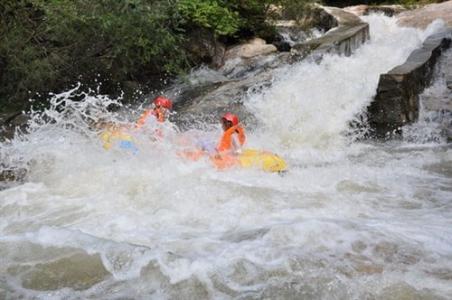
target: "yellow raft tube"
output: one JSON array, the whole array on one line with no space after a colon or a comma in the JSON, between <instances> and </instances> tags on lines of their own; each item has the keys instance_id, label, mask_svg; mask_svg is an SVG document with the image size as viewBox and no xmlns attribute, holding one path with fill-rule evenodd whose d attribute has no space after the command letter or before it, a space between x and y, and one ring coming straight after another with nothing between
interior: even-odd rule
<instances>
[{"instance_id":1,"label":"yellow raft tube","mask_svg":"<svg viewBox=\"0 0 452 300\"><path fill-rule=\"evenodd\" d=\"M132 136L124 132L122 128L116 127L110 127L105 130L100 134L100 138L102 142L103 148L106 150L110 150L116 145L121 149L126 150L130 150L135 153L139 152L137 147L136 147Z\"/></svg>"},{"instance_id":2,"label":"yellow raft tube","mask_svg":"<svg viewBox=\"0 0 452 300\"><path fill-rule=\"evenodd\" d=\"M282 172L287 170L287 165L284 159L277 155L270 152L253 149L246 149L238 156L241 168L260 168L267 172Z\"/></svg>"},{"instance_id":3,"label":"yellow raft tube","mask_svg":"<svg viewBox=\"0 0 452 300\"><path fill-rule=\"evenodd\" d=\"M254 149L244 149L241 153L236 155L228 154L221 154L210 156L210 160L217 169L222 170L234 167L240 167L246 169L260 169L266 172L282 172L287 171L287 164L284 159L276 154L266 151ZM200 150L199 151L189 152L191 151L184 152L179 156L192 160L197 160L207 154Z\"/></svg>"}]
</instances>

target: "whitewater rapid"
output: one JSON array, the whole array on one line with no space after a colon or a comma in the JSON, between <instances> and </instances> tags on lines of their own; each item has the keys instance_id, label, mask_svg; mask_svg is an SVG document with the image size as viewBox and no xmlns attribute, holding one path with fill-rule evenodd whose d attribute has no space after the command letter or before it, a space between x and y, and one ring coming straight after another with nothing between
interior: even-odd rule
<instances>
[{"instance_id":1,"label":"whitewater rapid","mask_svg":"<svg viewBox=\"0 0 452 300\"><path fill-rule=\"evenodd\" d=\"M235 169L219 172L206 161L188 162L176 155L182 140L180 131L171 124L164 125L167 138L158 143L149 137L156 123L135 136L139 151L134 153L120 149L105 151L93 123L108 120L126 124L138 115L125 109L113 114L106 108L115 101L102 96L82 94L83 102L73 102L68 99L77 89L54 96L51 107L44 113L32 112L29 131L1 144L1 155L11 164L28 170L26 180L0 191L0 298L51 299L325 299L449 299L452 295L452 148L442 139L417 139L414 133L402 140L389 142L358 142L362 132L350 131L349 122L361 122L364 111L375 92L379 75L402 63L415 48L419 47L427 36L442 26L439 21L424 31L398 27L393 19L381 16L368 16L371 40L349 57L327 55L320 63L302 62L278 70L270 87L247 95L244 101L247 109L255 115L260 125L249 130L249 147L270 150L288 159L290 171L283 176L252 170ZM446 87L438 83L425 92L432 93ZM219 127L208 135L220 134Z\"/></svg>"}]
</instances>

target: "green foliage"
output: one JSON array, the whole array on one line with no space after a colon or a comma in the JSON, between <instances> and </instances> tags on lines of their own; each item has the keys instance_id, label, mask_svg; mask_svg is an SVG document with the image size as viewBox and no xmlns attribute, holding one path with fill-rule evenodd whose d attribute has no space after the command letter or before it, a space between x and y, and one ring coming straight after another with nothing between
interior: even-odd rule
<instances>
[{"instance_id":1,"label":"green foliage","mask_svg":"<svg viewBox=\"0 0 452 300\"><path fill-rule=\"evenodd\" d=\"M91 80L98 77L107 78L113 82L121 82L129 80L138 80L151 74L172 73L178 72L188 66L186 54L183 48L184 37L179 27L177 15L168 1L137 0L120 1L116 0L93 1L89 0L3 0L1 5L0 58L4 63L0 85L0 95L3 104L6 97L11 101L27 98L29 93L62 89L73 83L83 76L83 80Z\"/></svg>"},{"instance_id":2,"label":"green foliage","mask_svg":"<svg viewBox=\"0 0 452 300\"><path fill-rule=\"evenodd\" d=\"M272 5L279 5L281 1L279 0L250 0L246 1L238 0L231 0L229 1L225 1L230 7L238 12L242 19L242 25L240 29L241 33L245 36L251 36L256 35L261 37L265 39L271 39L275 33L274 28L267 23L266 20L269 15L270 9Z\"/></svg>"},{"instance_id":3,"label":"green foliage","mask_svg":"<svg viewBox=\"0 0 452 300\"><path fill-rule=\"evenodd\" d=\"M310 6L316 1L308 0L281 0L281 4L283 8L283 12L287 19L301 20L306 14L310 10Z\"/></svg>"},{"instance_id":4,"label":"green foliage","mask_svg":"<svg viewBox=\"0 0 452 300\"><path fill-rule=\"evenodd\" d=\"M238 12L234 11L223 5L219 2L214 0L179 0L177 6L178 10L183 17L189 22L191 22L201 27L210 28L218 35L232 35L237 32L241 24L241 20Z\"/></svg>"},{"instance_id":5,"label":"green foliage","mask_svg":"<svg viewBox=\"0 0 452 300\"><path fill-rule=\"evenodd\" d=\"M43 93L51 91L57 92L66 89L78 81L86 83L99 79L105 82L102 92L111 93L123 83L130 82L146 83L164 74L176 74L186 70L194 59L186 42L192 30L202 29L210 31L217 37L226 41L249 37L255 35L269 39L274 35L274 28L266 22L272 5L287 5L297 0L102 0L0 0L0 111L4 110L4 105L19 107L38 92Z\"/></svg>"},{"instance_id":6,"label":"green foliage","mask_svg":"<svg viewBox=\"0 0 452 300\"><path fill-rule=\"evenodd\" d=\"M179 0L177 7L179 12L189 25L196 25L190 27L201 27L211 29L217 36L234 37L257 35L264 37L274 34L273 28L267 24L266 20L269 15L271 5L279 5L282 0L250 0L246 1L240 0Z\"/></svg>"}]
</instances>

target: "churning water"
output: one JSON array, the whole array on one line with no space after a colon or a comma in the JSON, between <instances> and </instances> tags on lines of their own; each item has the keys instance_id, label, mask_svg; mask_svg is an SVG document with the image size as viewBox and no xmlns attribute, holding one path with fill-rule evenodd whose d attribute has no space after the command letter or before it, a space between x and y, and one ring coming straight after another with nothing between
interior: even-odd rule
<instances>
[{"instance_id":1,"label":"churning water","mask_svg":"<svg viewBox=\"0 0 452 300\"><path fill-rule=\"evenodd\" d=\"M78 93L77 89L54 97L52 107L44 113L33 113L29 134L18 134L14 140L1 144L1 154L7 164L28 169L26 181L0 191L0 298L15 299L261 299L451 299L452 294L452 149L441 138L417 139L412 126L406 140L381 143L357 142L348 125L361 115L373 96L380 74L403 62L408 56L438 24L425 32L398 27L393 19L379 16L366 17L371 29L371 41L359 49L352 57L326 56L319 64L304 62L282 68L276 75L271 87L247 96L246 108L257 116L261 126L249 131L249 146L273 151L287 158L291 170L283 176L251 170L216 171L207 161L187 162L175 155L184 139L175 127L167 125L164 141L156 142L149 138L156 124L150 124L145 130L134 133L138 151L115 149L105 151L92 124L104 120L126 122L132 118L122 113L110 114L105 107L112 101L104 97L85 95L82 102L67 101L69 95ZM426 92L445 87L438 84Z\"/></svg>"}]
</instances>

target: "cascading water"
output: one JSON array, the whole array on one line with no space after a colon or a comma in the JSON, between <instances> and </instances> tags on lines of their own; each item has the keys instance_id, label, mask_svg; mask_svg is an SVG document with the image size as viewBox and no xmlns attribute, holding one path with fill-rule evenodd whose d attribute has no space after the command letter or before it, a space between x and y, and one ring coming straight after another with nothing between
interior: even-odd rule
<instances>
[{"instance_id":1,"label":"cascading water","mask_svg":"<svg viewBox=\"0 0 452 300\"><path fill-rule=\"evenodd\" d=\"M73 102L68 99L78 90L54 96L52 107L42 114L33 113L29 132L1 145L1 154L11 164L27 169L27 181L0 191L0 298L15 299L203 299L207 298L270 299L446 299L452 297L452 169L452 150L441 139L429 144L419 144L416 140L379 143L354 142L347 125L363 112L375 91L379 75L404 61L429 33L435 31L435 24L425 32L397 27L393 19L379 16L365 17L371 28L371 40L350 57L326 56L319 64L304 62L281 68L271 87L248 95L245 104L262 125L249 132L249 146L274 151L289 159L290 170L284 177L252 170L217 171L205 161L187 162L176 154L183 140L177 129L168 124L163 141L157 142L151 137L157 124L150 124L142 131L132 131L139 152L116 149L105 151L92 124L107 120L127 124L128 116L120 113L112 115L105 109L113 100L85 95L83 102Z\"/></svg>"}]
</instances>

